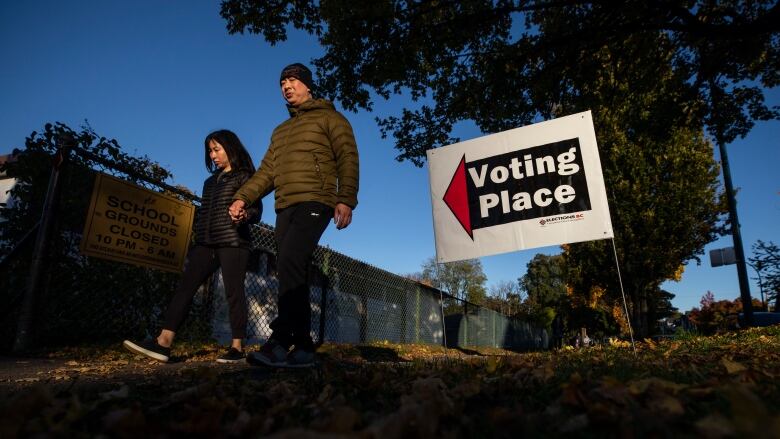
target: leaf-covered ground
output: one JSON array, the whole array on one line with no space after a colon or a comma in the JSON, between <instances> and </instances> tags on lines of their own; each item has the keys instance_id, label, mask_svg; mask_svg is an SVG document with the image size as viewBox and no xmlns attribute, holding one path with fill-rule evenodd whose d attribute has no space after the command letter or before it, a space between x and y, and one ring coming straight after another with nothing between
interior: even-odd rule
<instances>
[{"instance_id":1,"label":"leaf-covered ground","mask_svg":"<svg viewBox=\"0 0 780 439\"><path fill-rule=\"evenodd\" d=\"M119 348L66 350L45 358L0 360L0 438L45 434L54 437L160 437L164 436L313 438L548 437L780 437L780 326L716 336L636 344L636 354L628 344L520 354L493 349L445 350L440 347L380 343L364 346L326 345L321 348L319 366L305 370L274 370L244 365L223 366L213 362L219 352L217 346L178 346L174 364L157 364L126 353Z\"/></svg>"}]
</instances>

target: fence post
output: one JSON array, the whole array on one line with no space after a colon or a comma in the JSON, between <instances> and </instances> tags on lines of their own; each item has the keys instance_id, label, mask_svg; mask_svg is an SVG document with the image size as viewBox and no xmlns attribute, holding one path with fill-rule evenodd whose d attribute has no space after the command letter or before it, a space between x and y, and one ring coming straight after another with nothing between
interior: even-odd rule
<instances>
[{"instance_id":1,"label":"fence post","mask_svg":"<svg viewBox=\"0 0 780 439\"><path fill-rule=\"evenodd\" d=\"M416 285L415 292L416 292L415 297L415 343L419 344L420 340L419 341L420 335L420 287Z\"/></svg>"},{"instance_id":2,"label":"fence post","mask_svg":"<svg viewBox=\"0 0 780 439\"><path fill-rule=\"evenodd\" d=\"M408 318L407 314L408 310L408 304L409 298L405 295L401 295L400 303L402 315L402 318L400 323L401 327L400 340L401 343L408 343L407 330L408 332ZM387 293L385 293L384 298L385 302L387 299ZM387 292L387 287L383 287L383 291Z\"/></svg>"},{"instance_id":3,"label":"fence post","mask_svg":"<svg viewBox=\"0 0 780 439\"><path fill-rule=\"evenodd\" d=\"M468 346L468 328L469 324L468 307L468 303L464 301L464 314L463 319L464 323L463 328L464 326L463 348L464 347Z\"/></svg>"},{"instance_id":4,"label":"fence post","mask_svg":"<svg viewBox=\"0 0 780 439\"><path fill-rule=\"evenodd\" d=\"M439 302L440 306L441 323L442 329L442 333L443 345L445 349L445 355L447 346L448 348L447 341L446 324L445 320L444 301L443 292L440 290L438 290L440 294ZM456 338L457 340L457 335Z\"/></svg>"},{"instance_id":5,"label":"fence post","mask_svg":"<svg viewBox=\"0 0 780 439\"><path fill-rule=\"evenodd\" d=\"M492 326L493 332L492 336L493 340L493 347L498 347L497 345L496 332L496 316L497 312L493 311L492 314Z\"/></svg>"},{"instance_id":6,"label":"fence post","mask_svg":"<svg viewBox=\"0 0 780 439\"><path fill-rule=\"evenodd\" d=\"M75 142L71 135L60 133L57 138L57 151L53 158L52 169L36 238L27 286L23 299L17 323L16 335L13 348L14 353L28 350L33 338L31 332L36 311L41 280L41 274L44 267L44 258L49 254L49 243L54 226L56 209L58 205L61 186L60 181L62 166L66 163L69 153Z\"/></svg>"},{"instance_id":7,"label":"fence post","mask_svg":"<svg viewBox=\"0 0 780 439\"><path fill-rule=\"evenodd\" d=\"M367 313L368 315L367 306L367 298L365 292L361 290L358 293L358 297L360 301L359 307L358 311L360 319L359 324L359 337L360 343L365 343L367 340L368 324Z\"/></svg>"}]
</instances>

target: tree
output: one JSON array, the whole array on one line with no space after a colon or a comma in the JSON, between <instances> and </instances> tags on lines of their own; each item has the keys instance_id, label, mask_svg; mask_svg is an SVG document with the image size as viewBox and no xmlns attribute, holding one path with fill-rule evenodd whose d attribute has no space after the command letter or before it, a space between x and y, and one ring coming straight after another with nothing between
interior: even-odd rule
<instances>
[{"instance_id":1,"label":"tree","mask_svg":"<svg viewBox=\"0 0 780 439\"><path fill-rule=\"evenodd\" d=\"M490 287L490 293L489 298L495 301L494 309L506 315L511 316L515 313L519 312L520 302L522 302L521 291L518 283L504 280Z\"/></svg>"},{"instance_id":2,"label":"tree","mask_svg":"<svg viewBox=\"0 0 780 439\"><path fill-rule=\"evenodd\" d=\"M586 296L595 288L604 289L606 302L622 304L624 291L635 332L643 338L653 329L652 318L662 296L657 293L663 280L678 278L683 265L701 255L706 244L723 232L720 220L726 209L718 178L718 168L701 121L690 119L687 111L678 105L677 94L685 89L685 79L673 69L673 51L667 38L661 35L652 43L645 37L626 40L622 46L607 47L568 72L579 83L590 83L570 103L580 108L590 108L597 117L596 127L615 240L615 252L610 241L595 241L564 246L565 261L569 271L568 282L575 294ZM617 271L615 253L622 277L622 286Z\"/></svg>"},{"instance_id":3,"label":"tree","mask_svg":"<svg viewBox=\"0 0 780 439\"><path fill-rule=\"evenodd\" d=\"M780 248L771 241L767 243L759 239L752 247L754 256L747 259L756 270L758 275L757 280L760 282L762 291L766 294L766 300L769 304L773 299L775 302L775 311L780 312Z\"/></svg>"},{"instance_id":4,"label":"tree","mask_svg":"<svg viewBox=\"0 0 780 439\"><path fill-rule=\"evenodd\" d=\"M566 297L566 269L563 259L561 255L555 255L551 256L543 254L536 254L532 260L528 262L526 274L521 277L518 281L521 291L525 293L527 297L527 301L532 308L536 309L546 307L550 307L559 309L562 302Z\"/></svg>"},{"instance_id":5,"label":"tree","mask_svg":"<svg viewBox=\"0 0 780 439\"><path fill-rule=\"evenodd\" d=\"M695 324L698 331L705 335L709 335L734 329L738 327L738 314L743 310L741 299L738 298L732 301L726 300L715 301L712 293L708 291L702 298L700 302L701 308L693 308L688 314L691 322ZM753 307L759 307L760 305L758 301L753 299Z\"/></svg>"},{"instance_id":6,"label":"tree","mask_svg":"<svg viewBox=\"0 0 780 439\"><path fill-rule=\"evenodd\" d=\"M518 279L519 289L527 296L520 309L520 315L540 326L550 329L554 319L558 319L559 330L561 333L556 336L561 337L565 328L573 328L572 313L572 307L567 294L567 270L561 255L554 255L536 254L532 260L528 262L526 274Z\"/></svg>"},{"instance_id":7,"label":"tree","mask_svg":"<svg viewBox=\"0 0 780 439\"><path fill-rule=\"evenodd\" d=\"M299 0L295 1L224 0L220 9L229 33L259 33L271 44L286 40L290 26L317 36L326 54L315 60L321 93L340 100L348 110L373 109L373 95L386 99L406 91L414 100L425 98L426 104L378 121L384 133L394 135L399 160L409 160L420 166L428 149L457 141L450 134L455 123L472 120L485 133L495 132L573 111L568 104L592 84L581 81L576 72L606 48L617 55L615 63L632 63L631 57L620 57L619 51L628 40L650 52L659 39L665 40L674 74L683 79L669 97L692 120L705 121L719 141L726 143L750 131L753 121L779 117L777 110L767 108L760 86L773 87L780 83L780 7L775 1L763 0L747 2L733 0L648 2L639 0L621 2L524 0L396 1ZM663 115L659 115L658 125L664 125Z\"/></svg>"},{"instance_id":8,"label":"tree","mask_svg":"<svg viewBox=\"0 0 780 439\"><path fill-rule=\"evenodd\" d=\"M700 300L700 304L702 308L702 309L710 307L715 303L715 299L714 294L710 291L708 290L702 297Z\"/></svg>"},{"instance_id":9,"label":"tree","mask_svg":"<svg viewBox=\"0 0 780 439\"><path fill-rule=\"evenodd\" d=\"M42 132L33 132L25 141L25 149L12 151L15 159L2 166L9 178L13 178L17 181L10 193L15 202L12 208L0 210L0 215L4 220L3 226L0 230L0 248L8 252L29 231L31 226L39 219L51 170L52 157L56 152L59 139L68 137L73 139L77 151L84 151L90 155L71 153L63 179L72 186L91 188L94 175L91 167L103 167L103 163L97 163L95 159L110 163L117 167L130 171L126 179L134 183L140 183L144 178L162 181L172 177L171 173L147 157L134 157L124 153L116 140L98 136L88 125L77 132L63 123L45 124ZM82 224L84 212L77 207L89 202L89 193L85 199L84 194L65 191L62 204L71 208L63 208L58 223L66 225ZM71 231L81 233L81 229L75 226Z\"/></svg>"},{"instance_id":10,"label":"tree","mask_svg":"<svg viewBox=\"0 0 780 439\"><path fill-rule=\"evenodd\" d=\"M712 156L711 147L700 131L681 129L673 131L669 140L661 141L643 133L635 139L627 138L618 126L601 130L601 144L605 146L605 179L610 189L609 204L615 238L614 242L623 283L621 287L612 245L609 241L596 241L567 245L564 253L567 265L571 268L570 286L584 294L595 285L604 288L614 301L622 301L622 290L626 294L635 331L641 337L649 335L653 315L662 297L657 294L661 282L679 277L680 267L692 260L698 261L704 247L723 231L718 220L726 209L717 178L717 167Z\"/></svg>"},{"instance_id":11,"label":"tree","mask_svg":"<svg viewBox=\"0 0 780 439\"><path fill-rule=\"evenodd\" d=\"M413 273L409 273L401 275L403 277L411 280L417 282L421 283L425 285L431 286L431 280L424 277L422 272L411 272Z\"/></svg>"},{"instance_id":12,"label":"tree","mask_svg":"<svg viewBox=\"0 0 780 439\"><path fill-rule=\"evenodd\" d=\"M648 318L649 321L656 322L661 319L670 318L679 313L679 310L670 303L676 295L660 288L658 288L652 295L650 299L656 305L651 308L651 313Z\"/></svg>"},{"instance_id":13,"label":"tree","mask_svg":"<svg viewBox=\"0 0 780 439\"><path fill-rule=\"evenodd\" d=\"M447 263L439 263L432 257L425 262L422 267L422 277L425 279L430 279L433 286L446 292L458 299L467 301L478 305L482 304L486 296L485 285L487 279L483 271L481 262L477 259L472 259Z\"/></svg>"}]
</instances>

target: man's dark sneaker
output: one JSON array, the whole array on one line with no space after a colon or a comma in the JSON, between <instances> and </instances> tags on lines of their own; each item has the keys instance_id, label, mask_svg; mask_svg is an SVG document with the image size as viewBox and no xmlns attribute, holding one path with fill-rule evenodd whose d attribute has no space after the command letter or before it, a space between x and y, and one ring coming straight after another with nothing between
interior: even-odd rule
<instances>
[{"instance_id":1,"label":"man's dark sneaker","mask_svg":"<svg viewBox=\"0 0 780 439\"><path fill-rule=\"evenodd\" d=\"M246 359L249 364L276 367L286 367L287 351L283 346L272 340L270 340L263 345L259 351L247 354Z\"/></svg>"},{"instance_id":2,"label":"man's dark sneaker","mask_svg":"<svg viewBox=\"0 0 780 439\"><path fill-rule=\"evenodd\" d=\"M155 339L149 339L139 343L128 340L124 340L123 345L125 348L132 352L144 355L161 362L166 362L169 360L171 349L159 345Z\"/></svg>"},{"instance_id":3,"label":"man's dark sneaker","mask_svg":"<svg viewBox=\"0 0 780 439\"><path fill-rule=\"evenodd\" d=\"M243 351L240 351L231 346L227 351L227 352L220 356L216 361L223 364L234 363L239 362L245 360L245 355Z\"/></svg>"},{"instance_id":4,"label":"man's dark sneaker","mask_svg":"<svg viewBox=\"0 0 780 439\"><path fill-rule=\"evenodd\" d=\"M309 350L294 348L287 356L286 360L287 366L285 367L296 368L301 368L310 367L314 364L316 356L314 352Z\"/></svg>"}]
</instances>

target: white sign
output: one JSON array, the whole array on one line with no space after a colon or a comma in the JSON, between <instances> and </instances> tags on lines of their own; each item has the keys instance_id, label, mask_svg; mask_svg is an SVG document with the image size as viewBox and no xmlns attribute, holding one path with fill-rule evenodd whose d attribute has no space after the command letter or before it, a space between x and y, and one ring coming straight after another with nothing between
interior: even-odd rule
<instances>
[{"instance_id":1,"label":"white sign","mask_svg":"<svg viewBox=\"0 0 780 439\"><path fill-rule=\"evenodd\" d=\"M494 134L427 151L437 257L439 262L448 262L538 247L609 238L614 237L612 228L591 113L589 111Z\"/></svg>"}]
</instances>

